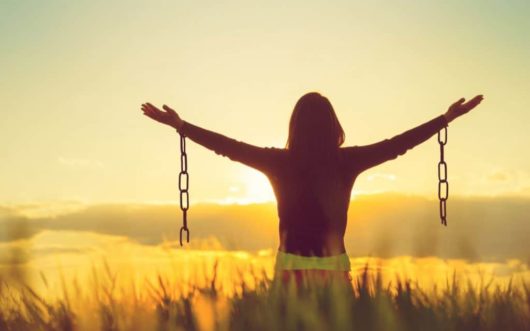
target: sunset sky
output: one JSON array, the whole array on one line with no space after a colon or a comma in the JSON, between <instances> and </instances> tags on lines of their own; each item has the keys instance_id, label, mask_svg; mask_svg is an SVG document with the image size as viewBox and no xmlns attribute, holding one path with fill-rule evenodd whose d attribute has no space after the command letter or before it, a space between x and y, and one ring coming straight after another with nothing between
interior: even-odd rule
<instances>
[{"instance_id":1,"label":"sunset sky","mask_svg":"<svg viewBox=\"0 0 530 331\"><path fill-rule=\"evenodd\" d=\"M530 196L530 156L528 151L530 112L530 3L526 1L405 1L391 2L369 1L122 1L7 1L0 2L0 107L3 115L0 121L0 204L61 201L102 202L175 202L178 196L179 146L177 133L143 116L139 106L145 102L171 105L185 121L260 146L284 147L289 116L297 99L306 92L319 91L330 99L346 132L346 145L368 144L393 136L442 114L458 98L484 94L485 100L476 110L450 124L447 157L451 194L465 196L491 195ZM245 202L274 200L264 175L188 141L191 202ZM393 191L436 197L438 147L435 137L399 158L365 172L357 180L353 194Z\"/></svg>"},{"instance_id":2,"label":"sunset sky","mask_svg":"<svg viewBox=\"0 0 530 331\"><path fill-rule=\"evenodd\" d=\"M530 278L528 240L530 233L530 155L527 145L530 140L530 1L516 1L301 1L200 1L0 0L0 278L31 279L40 287L42 274L60 284L64 271L68 277L92 276L92 266L106 262L126 277L173 272L185 279L221 256L225 273L254 262L272 270L279 239L277 210L273 194L265 175L188 140L188 165L190 176L190 243L180 247L178 237L182 215L178 205L179 135L172 129L143 116L140 104L171 105L185 121L253 145L284 148L288 133L288 122L296 101L306 92L317 91L329 98L346 133L346 146L371 144L392 137L443 114L456 99L483 94L485 99L475 110L449 124L446 151L449 185L448 228L440 225L437 195L437 165L440 156L436 136L395 159L362 173L354 183L344 243L355 270L373 258L387 259L384 268L390 274L412 264L422 276L443 279L453 270L481 278L485 272L499 279Z\"/></svg>"}]
</instances>

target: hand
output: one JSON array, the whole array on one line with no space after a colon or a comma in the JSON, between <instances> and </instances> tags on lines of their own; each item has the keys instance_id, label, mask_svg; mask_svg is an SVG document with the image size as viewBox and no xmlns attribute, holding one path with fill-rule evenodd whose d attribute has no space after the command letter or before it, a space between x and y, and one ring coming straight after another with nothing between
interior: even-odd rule
<instances>
[{"instance_id":1,"label":"hand","mask_svg":"<svg viewBox=\"0 0 530 331\"><path fill-rule=\"evenodd\" d=\"M163 109L167 111L161 110L149 103L144 103L146 104L142 104L142 110L145 115L159 122L173 127L178 130L182 127L183 121L175 111L166 105L163 105Z\"/></svg>"},{"instance_id":2,"label":"hand","mask_svg":"<svg viewBox=\"0 0 530 331\"><path fill-rule=\"evenodd\" d=\"M465 103L465 98L462 98L456 102L452 104L444 115L449 122L462 115L465 114L477 106L483 99L483 95L477 95L472 99L466 102Z\"/></svg>"}]
</instances>

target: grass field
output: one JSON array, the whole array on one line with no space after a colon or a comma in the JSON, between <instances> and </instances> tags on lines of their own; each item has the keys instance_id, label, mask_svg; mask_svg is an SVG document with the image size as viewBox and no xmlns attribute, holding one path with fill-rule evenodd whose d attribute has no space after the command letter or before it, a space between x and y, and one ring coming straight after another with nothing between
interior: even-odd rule
<instances>
[{"instance_id":1,"label":"grass field","mask_svg":"<svg viewBox=\"0 0 530 331\"><path fill-rule=\"evenodd\" d=\"M492 330L530 330L530 290L526 279L512 279L505 282L497 282L494 277L483 277L478 281L453 273L444 283L424 288L414 279L395 274L393 278L383 277L380 265L368 264L352 273L352 287L307 285L299 288L292 286L281 286L267 275L266 271L257 269L246 270L233 279L231 289L218 279L223 264L215 261L203 279L190 280L186 283L175 281L163 274L140 281L122 281L119 272L115 271L105 262L101 268L94 268L90 284L62 278L60 293L47 293L48 279L42 276L43 289L37 290L32 286L6 278L0 284L0 330L242 330Z\"/></svg>"}]
</instances>

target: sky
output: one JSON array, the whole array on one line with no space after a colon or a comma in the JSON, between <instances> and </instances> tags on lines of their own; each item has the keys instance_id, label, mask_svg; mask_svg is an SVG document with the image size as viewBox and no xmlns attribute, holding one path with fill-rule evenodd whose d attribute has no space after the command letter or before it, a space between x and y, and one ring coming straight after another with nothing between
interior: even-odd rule
<instances>
[{"instance_id":1,"label":"sky","mask_svg":"<svg viewBox=\"0 0 530 331\"><path fill-rule=\"evenodd\" d=\"M437 197L437 166L440 150L435 136L401 156L362 173L354 183L344 244L354 266L362 267L367 259L378 257L403 262L418 261L426 276L444 277L454 261L467 261L479 269L471 272L482 277L484 270L496 277L529 276L530 155L528 151L530 114L530 3L526 1L370 1L340 0L200 1L0 0L0 255L0 275L12 273L17 279L23 273L39 279L42 273L78 275L84 267L89 275L94 262L108 261L119 270L131 269L130 275L173 268L176 261L180 277L194 271L192 260L200 264L222 254L224 263L260 261L271 268L278 243L278 218L273 194L265 175L187 140L191 208L188 213L191 241L182 248L177 243L182 214L178 208L179 138L177 132L142 115L141 103L168 104L185 120L196 125L254 145L284 148L287 137L289 117L296 102L306 92L317 91L329 98L346 133L345 146L370 144L392 137L443 114L456 99L483 94L485 99L474 111L450 123L445 151L449 178L448 227L440 226Z\"/></svg>"},{"instance_id":2,"label":"sky","mask_svg":"<svg viewBox=\"0 0 530 331\"><path fill-rule=\"evenodd\" d=\"M258 146L285 147L289 117L298 98L307 92L318 91L330 99L346 133L346 145L363 145L389 138L442 114L457 99L484 93L485 99L477 109L449 124L446 150L451 196L530 197L530 156L525 145L529 142L530 102L530 3L526 1L266 1L21 1L1 0L0 5L0 183L0 201L3 205L59 201L79 201L85 203L142 202L174 202L178 199L179 143L177 132L142 116L141 103L170 104L185 121ZM273 201L273 194L264 175L188 141L191 203ZM436 198L438 149L435 136L405 155L363 173L357 180L351 196L390 191Z\"/></svg>"}]
</instances>

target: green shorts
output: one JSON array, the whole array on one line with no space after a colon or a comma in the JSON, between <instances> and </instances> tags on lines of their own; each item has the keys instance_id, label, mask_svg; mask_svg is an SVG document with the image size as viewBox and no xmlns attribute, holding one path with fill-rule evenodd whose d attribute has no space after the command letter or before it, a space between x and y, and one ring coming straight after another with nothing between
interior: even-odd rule
<instances>
[{"instance_id":1,"label":"green shorts","mask_svg":"<svg viewBox=\"0 0 530 331\"><path fill-rule=\"evenodd\" d=\"M342 271L351 271L351 266L350 261L346 252L338 255L322 257L312 256L302 256L281 251L277 251L275 267L275 271L292 270L309 270L307 269Z\"/></svg>"}]
</instances>

